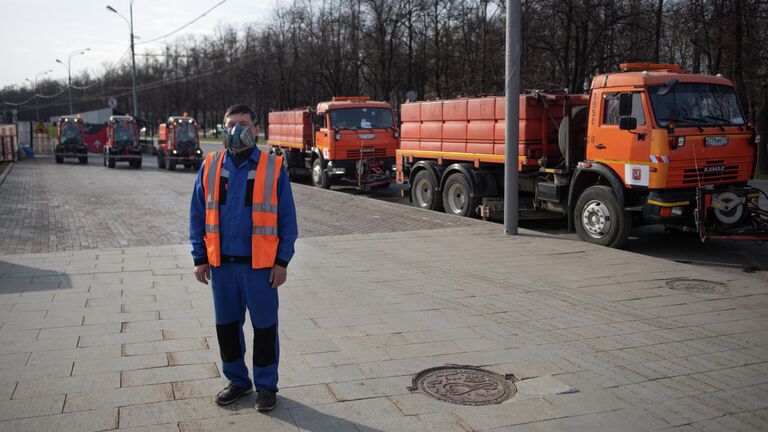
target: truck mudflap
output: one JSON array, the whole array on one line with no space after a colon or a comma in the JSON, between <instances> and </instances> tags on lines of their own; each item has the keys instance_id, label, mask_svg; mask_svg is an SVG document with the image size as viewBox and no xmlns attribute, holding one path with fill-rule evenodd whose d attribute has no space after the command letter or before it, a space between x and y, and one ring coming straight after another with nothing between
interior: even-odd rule
<instances>
[{"instance_id":1,"label":"truck mudflap","mask_svg":"<svg viewBox=\"0 0 768 432\"><path fill-rule=\"evenodd\" d=\"M747 186L723 190L714 190L698 188L696 192L697 206L694 216L698 233L703 241L719 239L764 242L768 241L768 195L759 189Z\"/></svg>"}]
</instances>

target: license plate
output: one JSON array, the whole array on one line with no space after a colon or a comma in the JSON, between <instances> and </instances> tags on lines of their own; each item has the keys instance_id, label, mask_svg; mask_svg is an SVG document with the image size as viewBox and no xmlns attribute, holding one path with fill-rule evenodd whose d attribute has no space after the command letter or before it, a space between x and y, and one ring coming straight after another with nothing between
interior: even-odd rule
<instances>
[{"instance_id":1,"label":"license plate","mask_svg":"<svg viewBox=\"0 0 768 432\"><path fill-rule=\"evenodd\" d=\"M373 148L363 148L359 151L361 151L361 153L370 153L375 152L375 149Z\"/></svg>"},{"instance_id":2,"label":"license plate","mask_svg":"<svg viewBox=\"0 0 768 432\"><path fill-rule=\"evenodd\" d=\"M376 137L376 135L374 134L360 134L358 135L359 139L372 139Z\"/></svg>"},{"instance_id":3,"label":"license plate","mask_svg":"<svg viewBox=\"0 0 768 432\"><path fill-rule=\"evenodd\" d=\"M728 137L726 136L708 136L706 137L705 138L705 146L711 147L714 146L724 146L728 144Z\"/></svg>"}]
</instances>

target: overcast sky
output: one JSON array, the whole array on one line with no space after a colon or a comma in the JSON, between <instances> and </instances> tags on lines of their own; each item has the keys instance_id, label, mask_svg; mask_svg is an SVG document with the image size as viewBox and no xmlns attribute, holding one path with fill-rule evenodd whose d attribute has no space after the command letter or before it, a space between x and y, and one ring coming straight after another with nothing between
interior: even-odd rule
<instances>
[{"instance_id":1,"label":"overcast sky","mask_svg":"<svg viewBox=\"0 0 768 432\"><path fill-rule=\"evenodd\" d=\"M105 62L116 63L129 47L129 28L125 21L117 15L106 10L106 5L110 5L122 15L129 19L129 0L0 0L0 87L24 84L26 78L33 80L36 74L52 69L48 77L67 80L67 68L54 61L58 58L66 63L69 53L85 48L92 48L88 53L71 58L72 76L84 70L100 73ZM141 37L136 42L153 39L176 29L202 14L222 0L135 0L133 6L134 33ZM171 41L193 35L212 34L218 25L267 22L276 6L286 0L226 0L223 4L198 21L164 41ZM163 41L137 45L136 52L141 53L159 48Z\"/></svg>"}]
</instances>

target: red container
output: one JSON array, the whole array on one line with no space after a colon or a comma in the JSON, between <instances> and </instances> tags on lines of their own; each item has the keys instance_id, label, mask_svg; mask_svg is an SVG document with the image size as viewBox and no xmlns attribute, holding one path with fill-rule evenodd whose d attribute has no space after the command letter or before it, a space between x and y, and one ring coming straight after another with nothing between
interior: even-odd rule
<instances>
[{"instance_id":1,"label":"red container","mask_svg":"<svg viewBox=\"0 0 768 432\"><path fill-rule=\"evenodd\" d=\"M421 107L420 117L422 122L433 121L442 121L442 101L434 101L432 102L424 102L420 103Z\"/></svg>"},{"instance_id":2,"label":"red container","mask_svg":"<svg viewBox=\"0 0 768 432\"><path fill-rule=\"evenodd\" d=\"M442 117L443 121L450 121L454 120L465 121L467 120L467 108L469 99L460 99L456 100L443 101L442 108L443 108Z\"/></svg>"},{"instance_id":3,"label":"red container","mask_svg":"<svg viewBox=\"0 0 768 432\"><path fill-rule=\"evenodd\" d=\"M442 122L438 121L426 121L421 123L421 129L420 138L423 140L437 139L438 140L442 138Z\"/></svg>"},{"instance_id":4,"label":"red container","mask_svg":"<svg viewBox=\"0 0 768 432\"><path fill-rule=\"evenodd\" d=\"M467 114L467 120L493 120L495 117L494 113L495 101L496 98L491 97L468 99Z\"/></svg>"},{"instance_id":5,"label":"red container","mask_svg":"<svg viewBox=\"0 0 768 432\"><path fill-rule=\"evenodd\" d=\"M495 122L492 120L470 120L467 125L467 139L470 141L479 141L492 142L494 139L494 128Z\"/></svg>"},{"instance_id":6,"label":"red container","mask_svg":"<svg viewBox=\"0 0 768 432\"><path fill-rule=\"evenodd\" d=\"M407 103L402 105L400 109L401 119L403 123L408 122L417 122L421 121L421 103Z\"/></svg>"},{"instance_id":7,"label":"red container","mask_svg":"<svg viewBox=\"0 0 768 432\"><path fill-rule=\"evenodd\" d=\"M444 140L457 141L455 140L466 141L467 137L467 124L466 120L462 121L447 121L443 123L442 130L442 136Z\"/></svg>"},{"instance_id":8,"label":"red container","mask_svg":"<svg viewBox=\"0 0 768 432\"><path fill-rule=\"evenodd\" d=\"M417 121L415 122L403 122L401 128L401 135L403 140L408 139L413 139L418 140L420 137L420 133L421 123Z\"/></svg>"}]
</instances>

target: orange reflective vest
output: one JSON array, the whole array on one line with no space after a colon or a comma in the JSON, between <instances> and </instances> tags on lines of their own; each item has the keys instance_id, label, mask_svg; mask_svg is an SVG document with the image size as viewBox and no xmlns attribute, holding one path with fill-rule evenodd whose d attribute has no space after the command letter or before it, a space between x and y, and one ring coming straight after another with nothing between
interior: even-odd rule
<instances>
[{"instance_id":1,"label":"orange reflective vest","mask_svg":"<svg viewBox=\"0 0 768 432\"><path fill-rule=\"evenodd\" d=\"M278 202L277 185L282 165L282 157L260 151L259 161L255 169L248 172L248 179L254 179L252 210L252 243L251 248L252 268L256 269L273 267L277 253L279 240L278 235ZM207 154L204 164L203 183L206 210L204 243L205 242L209 264L213 266L221 266L221 247L219 202L220 180L227 171L222 169L225 151Z\"/></svg>"}]
</instances>

